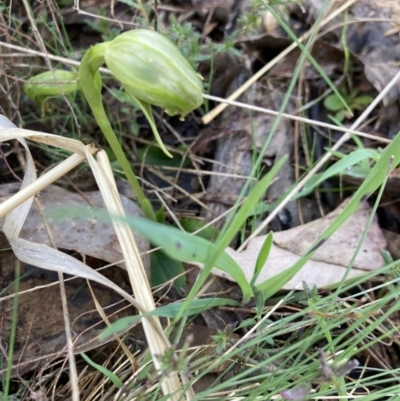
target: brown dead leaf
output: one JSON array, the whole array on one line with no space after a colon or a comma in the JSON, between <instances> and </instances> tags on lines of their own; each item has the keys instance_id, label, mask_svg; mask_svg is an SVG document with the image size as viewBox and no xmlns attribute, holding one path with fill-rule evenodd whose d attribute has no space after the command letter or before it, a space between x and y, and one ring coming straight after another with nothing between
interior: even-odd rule
<instances>
[{"instance_id":1,"label":"brown dead leaf","mask_svg":"<svg viewBox=\"0 0 400 401\"><path fill-rule=\"evenodd\" d=\"M63 249L74 251L125 267L122 262L123 256L112 224L94 220L88 221L80 219L72 222L69 220L49 221L50 228L57 246ZM104 212L104 202L99 191L86 193L87 200L77 193L70 192L54 184L41 191L39 198L45 213L52 208L64 209L74 207L80 208L85 207L95 207ZM41 217L34 202L19 237L31 242L51 245ZM135 240L142 255L142 259L149 275L149 259L146 253L149 249L149 243L139 235L135 234ZM21 186L17 182L8 184L0 185L0 203L18 191ZM140 208L128 198L121 195L121 200L126 213L131 216L143 216ZM4 220L0 218L0 224Z\"/></svg>"},{"instance_id":2,"label":"brown dead leaf","mask_svg":"<svg viewBox=\"0 0 400 401\"><path fill-rule=\"evenodd\" d=\"M319 288L340 282L353 255L371 213L371 209L365 201L360 209L339 228L318 250L311 259L303 267L283 288L288 290L301 288L302 281L306 282L310 287L315 285ZM345 200L337 209L326 216L313 222L285 231L274 233L274 242L268 259L258 278L257 283L260 283L278 274L292 266L309 249L311 245L339 214L349 200ZM386 247L387 243L379 227L375 218L352 268L349 273L348 279L369 271L382 267L384 263L379 250ZM228 247L227 252L240 265L249 281L251 280L257 258L261 248L265 240L265 236L259 236L250 241L248 246L243 252L238 252ZM216 273L226 278L226 275L216 271Z\"/></svg>"}]
</instances>

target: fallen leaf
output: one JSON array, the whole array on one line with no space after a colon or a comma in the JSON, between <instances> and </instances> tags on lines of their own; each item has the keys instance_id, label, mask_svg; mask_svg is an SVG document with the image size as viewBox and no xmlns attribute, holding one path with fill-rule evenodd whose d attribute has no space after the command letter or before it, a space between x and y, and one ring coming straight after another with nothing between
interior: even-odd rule
<instances>
[{"instance_id":1,"label":"fallen leaf","mask_svg":"<svg viewBox=\"0 0 400 401\"><path fill-rule=\"evenodd\" d=\"M283 288L288 290L302 288L303 280L311 287L315 285L320 288L340 282L353 255L371 213L370 207L365 201L357 212L344 223L317 251L313 256L294 277L285 284ZM338 208L324 217L313 222L284 231L274 233L274 241L268 259L261 271L256 283L260 283L278 274L287 269L299 260L301 256L309 249L311 245L331 223L343 209L349 200L345 200ZM386 248L387 244L375 217L349 274L348 278L355 277L368 271L377 269L383 266L384 262L379 250ZM244 251L238 252L230 248L225 251L236 261L243 270L248 281L250 282L257 258L266 236L259 236L251 240ZM215 269L215 273L223 277L228 278L226 274Z\"/></svg>"},{"instance_id":2,"label":"fallen leaf","mask_svg":"<svg viewBox=\"0 0 400 401\"><path fill-rule=\"evenodd\" d=\"M121 249L112 224L99 220L92 219L89 224L83 219L70 220L60 219L60 221L54 220L49 222L49 226L56 244L58 248L74 251L124 267ZM50 185L40 193L39 199L45 213L51 208L63 209L74 207L81 208L94 206L100 211L105 211L104 202L99 191L85 193L86 198L76 193L70 192L55 185ZM41 217L34 202L21 231L19 238L35 243L51 245ZM142 257L144 265L148 273L150 268L149 256L145 254L149 249L149 243L136 233L135 239ZM121 194L121 200L126 213L130 216L143 217L141 210L135 203ZM16 183L0 185L0 203L19 191L20 184ZM0 219L1 224L4 219Z\"/></svg>"}]
</instances>

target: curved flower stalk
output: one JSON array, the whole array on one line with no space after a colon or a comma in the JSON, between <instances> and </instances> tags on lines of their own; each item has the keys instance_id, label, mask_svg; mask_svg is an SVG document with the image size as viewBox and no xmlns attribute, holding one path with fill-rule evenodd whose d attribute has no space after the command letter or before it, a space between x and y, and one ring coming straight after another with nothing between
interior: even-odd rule
<instances>
[{"instance_id":1,"label":"curved flower stalk","mask_svg":"<svg viewBox=\"0 0 400 401\"><path fill-rule=\"evenodd\" d=\"M170 157L172 156L165 147L158 132L150 105L158 106L165 110L168 115L180 115L182 120L188 113L202 105L202 81L174 44L159 33L145 29L138 29L122 33L110 42L101 43L90 48L85 54L80 64L79 73L60 70L46 72L38 75L27 81L24 87L26 94L39 104L44 112L44 103L48 98L72 93L80 89L84 94L98 123L136 195L143 211L148 218L155 220L155 215L150 203L145 196L128 160L125 155L108 119L103 106L101 92L101 78L98 70L105 63L117 80L123 84L126 90L142 111L148 120L157 141L162 150Z\"/></svg>"},{"instance_id":2,"label":"curved flower stalk","mask_svg":"<svg viewBox=\"0 0 400 401\"><path fill-rule=\"evenodd\" d=\"M115 155L137 196L143 211L148 218L155 220L154 212L148 200L145 196L122 149L120 144L114 133L104 110L100 91L94 83L94 77L99 68L105 63L116 79L122 83L126 90L141 109L148 120L159 146L168 156L173 157L165 147L158 132L151 109L151 105L161 107L170 115L178 115L182 118L202 104L202 84L200 79L188 62L174 45L162 35L156 32L144 29L138 29L123 33L110 42L106 42L93 46L87 51L82 60L79 71L79 85L85 96L99 125L106 137Z\"/></svg>"}]
</instances>

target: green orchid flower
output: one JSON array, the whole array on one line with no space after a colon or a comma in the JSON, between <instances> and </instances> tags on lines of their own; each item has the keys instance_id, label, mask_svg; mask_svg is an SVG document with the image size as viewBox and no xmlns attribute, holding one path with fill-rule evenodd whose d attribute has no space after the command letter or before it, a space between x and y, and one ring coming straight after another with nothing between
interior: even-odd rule
<instances>
[{"instance_id":1,"label":"green orchid flower","mask_svg":"<svg viewBox=\"0 0 400 401\"><path fill-rule=\"evenodd\" d=\"M78 73L62 70L55 70L53 71L48 71L30 78L24 85L24 92L36 103L40 106L43 116L45 113L45 104L48 99L60 96L64 94L67 95L75 92L79 89L78 78Z\"/></svg>"}]
</instances>

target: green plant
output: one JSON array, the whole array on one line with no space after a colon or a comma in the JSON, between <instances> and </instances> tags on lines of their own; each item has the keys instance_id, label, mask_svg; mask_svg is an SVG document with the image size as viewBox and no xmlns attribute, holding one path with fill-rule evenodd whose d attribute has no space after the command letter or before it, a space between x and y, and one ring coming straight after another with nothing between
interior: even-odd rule
<instances>
[{"instance_id":1,"label":"green plant","mask_svg":"<svg viewBox=\"0 0 400 401\"><path fill-rule=\"evenodd\" d=\"M396 333L397 326L387 330L383 322L394 308L389 304L398 297L398 284L389 287L385 281L382 288L389 289L384 297L360 309L358 304L347 306L338 302L338 295L345 297L349 287L345 287L337 293L317 296L315 290L308 296L305 308L296 313L273 320L265 320L268 324L256 336L247 338L239 347L228 347L232 344L229 332L221 332L214 338L216 347L222 354L217 360L207 357L188 367L192 372L191 384L216 366L241 361L245 367L239 373L229 367L223 369L232 372L232 377L214 383L193 398L200 400L219 390L233 392L238 397L249 399L269 399L279 393L284 395L288 388L302 389L301 396L308 397L309 383L316 383L315 378L320 376L321 354L316 351L316 345L324 344L327 355L337 352L341 361L346 361L358 351ZM160 231L165 225L159 226L147 221L130 221L132 227L145 232L155 245L159 243L178 258L189 259L196 252L200 262L206 261L206 267L222 264L224 245L236 233L237 221L243 223L262 194L252 192L238 219L223 231L217 243L200 242L188 235L178 236L174 230ZM390 165L390 154L398 155L399 143L383 153L361 148L349 155L334 154L342 159L304 187L309 190L333 175L351 171L368 176L361 192L357 192L352 207L339 216L342 222L349 216L364 198L372 193L384 180L388 165L392 169L399 161L397 157ZM386 385L384 373L366 369L368 375L362 377L357 383L345 383L341 373L333 369L328 370L328 376L332 376L333 389L326 383L315 390L314 396L321 397L340 394L343 399L351 391L364 385L371 389L371 378L382 388L363 397L367 400L391 397L386 392L397 392L397 386ZM268 256L272 240L272 235L266 240L257 262L253 277L249 285L252 293L258 295L257 301L258 313L253 325L266 314L265 299L280 289L280 285L298 270L299 265L293 266L285 277L255 285L257 274ZM169 318L184 317L201 312L206 308L239 304L227 299L193 299L194 292L189 302L179 302L159 308L149 315L165 316ZM164 361L166 374L172 368L176 368L173 356L167 354ZM157 392L148 394L149 382L137 393L145 399L154 398ZM352 284L361 285L365 281L377 277L378 272L373 272ZM329 234L325 233L306 256L306 260ZM361 331L367 339L374 338L367 344L353 333ZM369 316L377 310L381 312L378 318L371 323ZM374 329L385 329L381 337L375 338ZM236 274L235 266L225 263L230 273ZM194 45L192 53L201 56L201 50ZM257 190L264 190L269 185L265 181ZM249 294L247 286L243 283L241 288ZM204 273L199 279L199 287L204 277L208 273ZM216 263L208 262L208 259L218 258ZM294 299L296 295L289 294L286 299ZM381 272L394 272L385 267ZM178 370L187 370L183 360L183 365ZM341 221L334 221L336 229ZM292 326L292 335L286 330ZM139 316L134 316L130 319L139 320ZM161 261L163 256L160 251L158 255ZM359 317L348 319L346 315ZM287 334L283 342L281 334ZM297 392L292 397L300 398ZM264 349L262 343L269 344ZM182 353L182 358L186 358L186 353ZM398 369L389 373L398 373ZM185 39L181 44L188 44ZM345 328L339 332L338 327Z\"/></svg>"},{"instance_id":2,"label":"green plant","mask_svg":"<svg viewBox=\"0 0 400 401\"><path fill-rule=\"evenodd\" d=\"M346 155L340 152L332 152L333 155L339 158L339 160L322 173L315 174L304 187L304 188L293 197L294 200L307 195L310 193L322 183L331 178L338 175L340 176L345 174L357 178L366 178L373 168L370 162L378 162L383 151L370 149L360 148Z\"/></svg>"},{"instance_id":3,"label":"green plant","mask_svg":"<svg viewBox=\"0 0 400 401\"><path fill-rule=\"evenodd\" d=\"M80 354L85 361L90 365L96 369L110 380L118 389L122 387L123 385L121 379L112 372L103 366L96 363L89 358L86 354L82 352L81 354Z\"/></svg>"},{"instance_id":4,"label":"green plant","mask_svg":"<svg viewBox=\"0 0 400 401\"><path fill-rule=\"evenodd\" d=\"M335 113L334 117L338 122L342 122L346 119L352 118L354 110L361 111L365 109L365 107L371 103L373 99L370 95L359 95L358 89L354 88L350 92L345 85L341 85L338 89L346 103L349 107L351 111L346 110L342 103L338 97L335 93L328 95L324 100L324 105L326 109L330 111Z\"/></svg>"},{"instance_id":5,"label":"green plant","mask_svg":"<svg viewBox=\"0 0 400 401\"><path fill-rule=\"evenodd\" d=\"M202 104L202 84L200 79L176 47L162 35L153 31L142 29L138 29L123 33L110 42L101 43L89 49L84 56L80 65L78 83L74 85L64 86L56 76L62 72L48 72L42 75L38 83L36 77L30 79L26 85L30 96L34 98L49 96L54 96L54 90L60 94L74 92L79 87L84 94L101 129L133 189L146 216L154 220L155 216L150 203L145 196L126 156L113 130L105 112L99 87L101 80L98 70L102 64L106 64L118 81L122 83L126 91L129 95L140 108L146 117L161 148L166 154L172 157L164 145L158 132L150 105L155 105L164 109L167 114L184 116ZM50 86L45 85L48 79L57 83Z\"/></svg>"},{"instance_id":6,"label":"green plant","mask_svg":"<svg viewBox=\"0 0 400 401\"><path fill-rule=\"evenodd\" d=\"M212 61L213 54L226 54L235 57L239 57L241 54L239 50L235 48L235 41L237 34L236 32L226 36L221 43L215 43L211 41L206 41L204 44L204 40L200 32L190 23L181 23L173 16L171 16L168 32L172 40L195 69L197 68L200 62L208 61Z\"/></svg>"}]
</instances>

